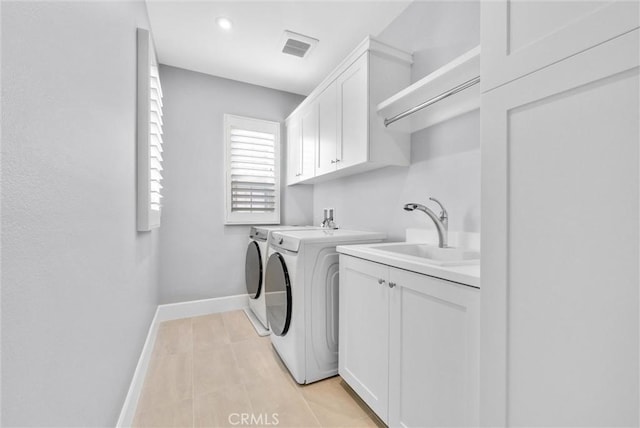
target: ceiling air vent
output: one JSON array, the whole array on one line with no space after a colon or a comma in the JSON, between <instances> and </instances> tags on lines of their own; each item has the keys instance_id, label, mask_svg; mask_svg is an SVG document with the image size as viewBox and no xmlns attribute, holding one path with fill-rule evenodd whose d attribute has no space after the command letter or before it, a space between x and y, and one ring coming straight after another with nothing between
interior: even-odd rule
<instances>
[{"instance_id":1,"label":"ceiling air vent","mask_svg":"<svg viewBox=\"0 0 640 428\"><path fill-rule=\"evenodd\" d=\"M284 33L282 51L283 53L299 57L305 57L318 42L318 40L310 37L286 30Z\"/></svg>"}]
</instances>

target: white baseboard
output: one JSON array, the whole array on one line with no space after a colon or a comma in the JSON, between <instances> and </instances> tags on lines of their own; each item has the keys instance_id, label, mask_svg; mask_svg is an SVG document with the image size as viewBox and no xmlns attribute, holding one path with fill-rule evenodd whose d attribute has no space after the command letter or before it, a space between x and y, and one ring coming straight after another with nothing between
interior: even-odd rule
<instances>
[{"instance_id":1,"label":"white baseboard","mask_svg":"<svg viewBox=\"0 0 640 428\"><path fill-rule=\"evenodd\" d=\"M132 426L136 408L152 353L155 343L159 322L157 321L158 317L158 310L157 308L151 323L143 348L133 375L132 380L119 417L117 422L116 427L130 427Z\"/></svg>"},{"instance_id":2,"label":"white baseboard","mask_svg":"<svg viewBox=\"0 0 640 428\"><path fill-rule=\"evenodd\" d=\"M240 295L169 304L159 305L153 318L127 394L116 427L132 427L135 412L151 357L160 323L166 321L242 309L248 307L249 296L245 295Z\"/></svg>"},{"instance_id":3,"label":"white baseboard","mask_svg":"<svg viewBox=\"0 0 640 428\"><path fill-rule=\"evenodd\" d=\"M206 299L200 300L160 305L158 307L158 322L183 318L191 317L242 309L248 306L249 298L247 294L216 298Z\"/></svg>"}]
</instances>

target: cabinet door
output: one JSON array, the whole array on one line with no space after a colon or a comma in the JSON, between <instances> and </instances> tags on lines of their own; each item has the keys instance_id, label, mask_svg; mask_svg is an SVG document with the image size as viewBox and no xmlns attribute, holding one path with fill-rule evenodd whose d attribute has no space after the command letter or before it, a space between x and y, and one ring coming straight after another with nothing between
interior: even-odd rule
<instances>
[{"instance_id":1,"label":"cabinet door","mask_svg":"<svg viewBox=\"0 0 640 428\"><path fill-rule=\"evenodd\" d=\"M287 184L289 185L297 183L299 181L302 174L301 155L302 140L301 133L300 120L297 116L290 119L287 125Z\"/></svg>"},{"instance_id":2,"label":"cabinet door","mask_svg":"<svg viewBox=\"0 0 640 428\"><path fill-rule=\"evenodd\" d=\"M338 169L348 167L368 161L368 124L369 96L368 85L369 81L368 70L369 54L365 53L350 67L337 78L337 87L339 96L340 128L340 137L338 147L338 156L336 160Z\"/></svg>"},{"instance_id":3,"label":"cabinet door","mask_svg":"<svg viewBox=\"0 0 640 428\"><path fill-rule=\"evenodd\" d=\"M340 255L339 318L339 374L384 422L388 422L388 381L389 289L387 285L388 268L386 266L343 255Z\"/></svg>"},{"instance_id":4,"label":"cabinet door","mask_svg":"<svg viewBox=\"0 0 640 428\"><path fill-rule=\"evenodd\" d=\"M389 425L408 427L469 427L478 425L479 290L474 288L435 278L390 268L390 285L395 285L390 294L390 312Z\"/></svg>"},{"instance_id":5,"label":"cabinet door","mask_svg":"<svg viewBox=\"0 0 640 428\"><path fill-rule=\"evenodd\" d=\"M302 114L302 119L301 123L302 129L301 160L301 174L300 179L302 180L314 177L315 173L315 154L317 145L318 133L318 104L316 102L308 106L308 107Z\"/></svg>"},{"instance_id":6,"label":"cabinet door","mask_svg":"<svg viewBox=\"0 0 640 428\"><path fill-rule=\"evenodd\" d=\"M337 84L335 81L327 87L320 96L318 100L319 116L319 132L318 149L316 155L316 175L321 175L336 170L338 126L338 109Z\"/></svg>"},{"instance_id":7,"label":"cabinet door","mask_svg":"<svg viewBox=\"0 0 640 428\"><path fill-rule=\"evenodd\" d=\"M638 1L617 0L613 1L527 1L500 0L483 2L481 7L482 85L485 91L535 71L590 48L634 29L639 25Z\"/></svg>"},{"instance_id":8,"label":"cabinet door","mask_svg":"<svg viewBox=\"0 0 640 428\"><path fill-rule=\"evenodd\" d=\"M481 103L482 155L482 287L481 424L489 426L637 426L639 398L639 294L639 120L639 34L637 30L482 95Z\"/></svg>"}]
</instances>

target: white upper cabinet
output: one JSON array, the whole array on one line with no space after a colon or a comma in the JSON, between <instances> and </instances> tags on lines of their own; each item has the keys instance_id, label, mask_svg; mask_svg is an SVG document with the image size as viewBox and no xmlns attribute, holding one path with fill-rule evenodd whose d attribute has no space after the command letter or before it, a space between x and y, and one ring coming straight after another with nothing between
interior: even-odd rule
<instances>
[{"instance_id":1,"label":"white upper cabinet","mask_svg":"<svg viewBox=\"0 0 640 428\"><path fill-rule=\"evenodd\" d=\"M287 183L290 184L298 182L302 174L302 160L301 156L302 146L301 123L301 117L296 117L295 119L288 122L287 127Z\"/></svg>"},{"instance_id":2,"label":"white upper cabinet","mask_svg":"<svg viewBox=\"0 0 640 428\"><path fill-rule=\"evenodd\" d=\"M289 156L295 158L298 150L303 156L311 142L311 134L315 134L313 171L288 171L288 185L300 182L311 183L391 165L408 165L410 158L410 135L384 128L383 119L376 115L377 104L408 85L410 81L411 55L374 40L368 37L327 77L287 119L287 128L295 131L296 123L302 120L302 138L297 147L289 146ZM305 139L305 116L315 113L315 122L307 118L309 139ZM291 168L296 169L295 163L290 163ZM316 133L311 132L313 122Z\"/></svg>"},{"instance_id":3,"label":"white upper cabinet","mask_svg":"<svg viewBox=\"0 0 640 428\"><path fill-rule=\"evenodd\" d=\"M299 180L304 180L313 177L315 173L315 152L318 140L318 103L313 103L303 112L301 120L302 136L300 152L301 169L300 172Z\"/></svg>"},{"instance_id":4,"label":"white upper cabinet","mask_svg":"<svg viewBox=\"0 0 640 428\"><path fill-rule=\"evenodd\" d=\"M635 1L620 0L612 1L564 1L497 0L483 2L481 10L481 36L483 49L482 62L482 90L486 91L550 65L628 32L638 27L639 13L639 3Z\"/></svg>"},{"instance_id":5,"label":"white upper cabinet","mask_svg":"<svg viewBox=\"0 0 640 428\"><path fill-rule=\"evenodd\" d=\"M350 68L337 79L337 85L339 96L339 102L340 134L338 155L335 160L336 168L340 169L366 162L368 158L368 98L369 94L368 75L368 54L363 54Z\"/></svg>"},{"instance_id":6,"label":"white upper cabinet","mask_svg":"<svg viewBox=\"0 0 640 428\"><path fill-rule=\"evenodd\" d=\"M319 121L319 132L318 145L316 155L316 165L315 174L321 175L334 170L338 152L338 105L337 82L333 81L321 94L318 99Z\"/></svg>"},{"instance_id":7,"label":"white upper cabinet","mask_svg":"<svg viewBox=\"0 0 640 428\"><path fill-rule=\"evenodd\" d=\"M318 107L315 103L310 105L296 117L290 119L287 123L287 184L294 184L314 176L315 172L315 154L318 141Z\"/></svg>"}]
</instances>

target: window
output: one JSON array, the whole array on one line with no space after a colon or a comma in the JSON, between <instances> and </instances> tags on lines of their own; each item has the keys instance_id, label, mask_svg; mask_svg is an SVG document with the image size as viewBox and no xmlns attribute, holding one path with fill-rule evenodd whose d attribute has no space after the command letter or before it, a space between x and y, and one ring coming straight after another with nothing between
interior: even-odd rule
<instances>
[{"instance_id":1,"label":"window","mask_svg":"<svg viewBox=\"0 0 640 428\"><path fill-rule=\"evenodd\" d=\"M137 227L139 231L149 231L160 226L162 163L163 124L162 101L162 94L156 58L148 31L143 29L138 29L137 98L138 109L137 126L137 140Z\"/></svg>"},{"instance_id":2,"label":"window","mask_svg":"<svg viewBox=\"0 0 640 428\"><path fill-rule=\"evenodd\" d=\"M280 224L280 123L230 115L224 115L226 182L225 190L226 224Z\"/></svg>"}]
</instances>

